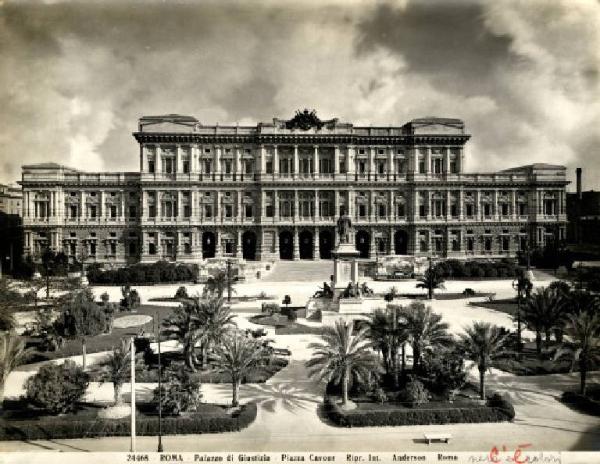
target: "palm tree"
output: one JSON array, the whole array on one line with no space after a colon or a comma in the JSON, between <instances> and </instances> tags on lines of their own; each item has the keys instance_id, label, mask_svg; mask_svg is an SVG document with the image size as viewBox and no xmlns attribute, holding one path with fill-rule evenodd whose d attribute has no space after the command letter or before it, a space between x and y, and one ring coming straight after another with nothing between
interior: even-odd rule
<instances>
[{"instance_id":1,"label":"palm tree","mask_svg":"<svg viewBox=\"0 0 600 464\"><path fill-rule=\"evenodd\" d=\"M248 338L242 333L235 331L227 334L219 345L215 347L214 351L217 365L221 371L228 373L231 377L232 381L232 407L237 407L239 404L238 398L239 394L239 387L243 379L247 374L249 370L258 364L268 356L267 352L261 343L253 339Z\"/></svg>"},{"instance_id":2,"label":"palm tree","mask_svg":"<svg viewBox=\"0 0 600 464\"><path fill-rule=\"evenodd\" d=\"M381 353L384 368L388 376L393 374L395 383L398 384L398 349L400 348L402 352L402 365L401 372L404 373L405 367L404 346L408 339L408 334L403 316L404 308L400 306L395 306L389 305L387 310L377 309L369 316L367 337L371 340L373 346Z\"/></svg>"},{"instance_id":3,"label":"palm tree","mask_svg":"<svg viewBox=\"0 0 600 464\"><path fill-rule=\"evenodd\" d=\"M536 350L538 357L542 357L542 333L546 333L546 343L548 343L549 333L559 323L563 302L557 292L549 288L537 288L526 301L523 310L523 319L527 327L536 333Z\"/></svg>"},{"instance_id":4,"label":"palm tree","mask_svg":"<svg viewBox=\"0 0 600 464\"><path fill-rule=\"evenodd\" d=\"M202 310L197 297L193 299L183 301L181 305L175 309L173 313L170 317L163 321L163 334L167 336L174 336L181 344L183 348L183 354L185 363L192 371L196 371L194 360L194 351L202 329L202 318L200 312Z\"/></svg>"},{"instance_id":5,"label":"palm tree","mask_svg":"<svg viewBox=\"0 0 600 464\"><path fill-rule=\"evenodd\" d=\"M11 331L9 332L0 332L0 407L1 407L4 394L4 388L6 380L11 371L16 367L26 361L30 354L30 350L25 348L25 342L15 332Z\"/></svg>"},{"instance_id":6,"label":"palm tree","mask_svg":"<svg viewBox=\"0 0 600 464\"><path fill-rule=\"evenodd\" d=\"M427 289L428 293L428 299L433 299L435 289L444 289L444 279L437 269L436 267L430 267L425 271L424 276L419 279L419 283L417 283L416 287L419 288Z\"/></svg>"},{"instance_id":7,"label":"palm tree","mask_svg":"<svg viewBox=\"0 0 600 464\"><path fill-rule=\"evenodd\" d=\"M480 385L480 398L485 401L485 373L491 366L492 360L503 353L507 335L503 333L499 327L487 323L479 322L474 322L472 326L465 329L465 333L460 335L460 340L459 345L465 357L475 362L478 366Z\"/></svg>"},{"instance_id":8,"label":"palm tree","mask_svg":"<svg viewBox=\"0 0 600 464\"><path fill-rule=\"evenodd\" d=\"M405 314L407 322L406 326L409 338L413 351L413 370L416 370L419 366L422 353L427 350L437 347L451 345L452 339L447 331L449 327L447 323L441 321L442 316L433 312L431 308L426 306L420 302L412 302L409 306Z\"/></svg>"},{"instance_id":9,"label":"palm tree","mask_svg":"<svg viewBox=\"0 0 600 464\"><path fill-rule=\"evenodd\" d=\"M129 362L131 346L131 340L123 339L120 346L115 347L105 362L108 371L105 376L107 381L113 382L114 398L115 405L121 405L121 391L123 384L130 376L129 369Z\"/></svg>"},{"instance_id":10,"label":"palm tree","mask_svg":"<svg viewBox=\"0 0 600 464\"><path fill-rule=\"evenodd\" d=\"M215 275L210 277L207 281L203 290L203 297L216 297L221 298L225 290L228 290L228 292L235 292L235 289L232 288L232 279L228 276L226 272L222 271L218 271Z\"/></svg>"},{"instance_id":11,"label":"palm tree","mask_svg":"<svg viewBox=\"0 0 600 464\"><path fill-rule=\"evenodd\" d=\"M594 313L600 313L600 299L595 295L585 290L576 290L570 292L566 304L567 311L571 314L577 315L583 312Z\"/></svg>"},{"instance_id":12,"label":"palm tree","mask_svg":"<svg viewBox=\"0 0 600 464\"><path fill-rule=\"evenodd\" d=\"M334 327L325 327L321 336L325 343L311 343L308 347L315 350L312 358L306 362L311 377L316 377L320 380L333 381L342 385L342 404L344 408L348 405L348 384L351 378L355 378L359 381L366 381L373 370L377 368L378 362L371 352L371 344L368 339L368 327L363 327L353 336L353 324L338 320Z\"/></svg>"},{"instance_id":13,"label":"palm tree","mask_svg":"<svg viewBox=\"0 0 600 464\"><path fill-rule=\"evenodd\" d=\"M567 354L572 355L573 363L578 362L580 373L580 394L586 395L586 383L587 373L591 364L600 360L600 315L596 313L583 312L576 315L570 315L569 320L565 331L569 341L563 342L562 346L557 352L554 359L557 359Z\"/></svg>"},{"instance_id":14,"label":"palm tree","mask_svg":"<svg viewBox=\"0 0 600 464\"><path fill-rule=\"evenodd\" d=\"M199 312L201 329L197 341L201 343L202 349L201 366L203 366L206 360L207 354L214 345L218 344L226 333L231 327L236 325L234 320L235 316L231 314L229 307L224 305L222 298L213 298L206 301L200 301L196 299L193 304L200 304Z\"/></svg>"}]
</instances>

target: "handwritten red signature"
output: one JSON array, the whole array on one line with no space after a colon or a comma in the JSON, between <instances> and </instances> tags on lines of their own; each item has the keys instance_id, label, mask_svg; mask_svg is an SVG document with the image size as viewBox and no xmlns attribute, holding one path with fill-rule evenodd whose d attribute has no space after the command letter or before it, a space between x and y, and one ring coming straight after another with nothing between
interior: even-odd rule
<instances>
[{"instance_id":1,"label":"handwritten red signature","mask_svg":"<svg viewBox=\"0 0 600 464\"><path fill-rule=\"evenodd\" d=\"M529 461L529 457L525 456L521 459L522 450L528 447L532 446L529 442L524 444L519 444L515 450L512 457L508 457L508 462L513 462L517 464L523 464ZM505 452L509 451L504 444L501 451L495 445L491 450L489 456L490 461L495 463L499 463L503 460L500 457L500 451Z\"/></svg>"}]
</instances>

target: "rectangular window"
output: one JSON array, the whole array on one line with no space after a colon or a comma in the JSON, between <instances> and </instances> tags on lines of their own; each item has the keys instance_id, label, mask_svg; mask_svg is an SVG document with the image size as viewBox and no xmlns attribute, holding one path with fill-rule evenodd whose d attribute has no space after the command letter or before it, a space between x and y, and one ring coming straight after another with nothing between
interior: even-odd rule
<instances>
[{"instance_id":1,"label":"rectangular window","mask_svg":"<svg viewBox=\"0 0 600 464\"><path fill-rule=\"evenodd\" d=\"M384 204L379 204L378 207L378 214L380 218L385 218L386 214L386 208Z\"/></svg>"},{"instance_id":2,"label":"rectangular window","mask_svg":"<svg viewBox=\"0 0 600 464\"><path fill-rule=\"evenodd\" d=\"M71 205L70 208L70 218L72 219L76 219L77 217L77 210L78 210L77 206L73 205Z\"/></svg>"},{"instance_id":3,"label":"rectangular window","mask_svg":"<svg viewBox=\"0 0 600 464\"><path fill-rule=\"evenodd\" d=\"M156 255L157 253L157 248L155 243L150 243L149 246L149 254L152 255Z\"/></svg>"},{"instance_id":4,"label":"rectangular window","mask_svg":"<svg viewBox=\"0 0 600 464\"><path fill-rule=\"evenodd\" d=\"M467 240L467 251L473 252L474 250L474 238L472 237L468 237Z\"/></svg>"},{"instance_id":5,"label":"rectangular window","mask_svg":"<svg viewBox=\"0 0 600 464\"><path fill-rule=\"evenodd\" d=\"M113 205L111 205L110 208L110 217L111 219L115 219L117 216L117 207Z\"/></svg>"},{"instance_id":6,"label":"rectangular window","mask_svg":"<svg viewBox=\"0 0 600 464\"><path fill-rule=\"evenodd\" d=\"M474 205L471 204L467 204L466 207L466 216L469 217L473 217L474 215Z\"/></svg>"},{"instance_id":7,"label":"rectangular window","mask_svg":"<svg viewBox=\"0 0 600 464\"><path fill-rule=\"evenodd\" d=\"M385 162L378 162L377 168L378 174L379 174L383 175L385 172Z\"/></svg>"},{"instance_id":8,"label":"rectangular window","mask_svg":"<svg viewBox=\"0 0 600 464\"><path fill-rule=\"evenodd\" d=\"M137 215L136 206L130 206L129 209L129 217L131 218L135 218Z\"/></svg>"},{"instance_id":9,"label":"rectangular window","mask_svg":"<svg viewBox=\"0 0 600 464\"><path fill-rule=\"evenodd\" d=\"M397 216L402 217L406 216L405 215L405 207L404 203L399 203L397 206Z\"/></svg>"},{"instance_id":10,"label":"rectangular window","mask_svg":"<svg viewBox=\"0 0 600 464\"><path fill-rule=\"evenodd\" d=\"M518 214L521 216L523 216L527 214L526 205L525 203L519 203L518 206Z\"/></svg>"},{"instance_id":11,"label":"rectangular window","mask_svg":"<svg viewBox=\"0 0 600 464\"><path fill-rule=\"evenodd\" d=\"M508 204L502 204L501 207L501 215L504 216L508 216L509 214L509 208Z\"/></svg>"},{"instance_id":12,"label":"rectangular window","mask_svg":"<svg viewBox=\"0 0 600 464\"><path fill-rule=\"evenodd\" d=\"M422 217L426 217L426 210L425 205L421 204L420 206L419 204L419 216Z\"/></svg>"},{"instance_id":13,"label":"rectangular window","mask_svg":"<svg viewBox=\"0 0 600 464\"><path fill-rule=\"evenodd\" d=\"M450 162L450 173L455 174L457 173L457 163L455 159L451 159Z\"/></svg>"},{"instance_id":14,"label":"rectangular window","mask_svg":"<svg viewBox=\"0 0 600 464\"><path fill-rule=\"evenodd\" d=\"M89 217L94 218L96 218L97 209L96 206L90 206L89 209Z\"/></svg>"},{"instance_id":15,"label":"rectangular window","mask_svg":"<svg viewBox=\"0 0 600 464\"><path fill-rule=\"evenodd\" d=\"M484 203L483 209L484 213L484 217L490 217L491 215L491 205L486 203L485 205Z\"/></svg>"},{"instance_id":16,"label":"rectangular window","mask_svg":"<svg viewBox=\"0 0 600 464\"><path fill-rule=\"evenodd\" d=\"M345 160L340 160L339 165L339 173L344 174L346 173L346 164Z\"/></svg>"},{"instance_id":17,"label":"rectangular window","mask_svg":"<svg viewBox=\"0 0 600 464\"><path fill-rule=\"evenodd\" d=\"M148 163L148 169L149 173L155 173L155 164L154 160L150 160Z\"/></svg>"},{"instance_id":18,"label":"rectangular window","mask_svg":"<svg viewBox=\"0 0 600 464\"><path fill-rule=\"evenodd\" d=\"M96 243L92 241L89 246L90 252L90 256L96 257Z\"/></svg>"},{"instance_id":19,"label":"rectangular window","mask_svg":"<svg viewBox=\"0 0 600 464\"><path fill-rule=\"evenodd\" d=\"M224 164L224 168L225 174L231 174L232 172L232 162L229 160L225 160Z\"/></svg>"},{"instance_id":20,"label":"rectangular window","mask_svg":"<svg viewBox=\"0 0 600 464\"><path fill-rule=\"evenodd\" d=\"M211 218L213 214L212 213L212 205L204 205L204 216L207 218Z\"/></svg>"},{"instance_id":21,"label":"rectangular window","mask_svg":"<svg viewBox=\"0 0 600 464\"><path fill-rule=\"evenodd\" d=\"M129 245L129 249L128 251L130 256L132 256L136 254L137 252L137 247L135 242L130 242Z\"/></svg>"},{"instance_id":22,"label":"rectangular window","mask_svg":"<svg viewBox=\"0 0 600 464\"><path fill-rule=\"evenodd\" d=\"M273 216L274 218L274 210L273 205L266 205L266 209L265 207L266 213L266 217L272 218Z\"/></svg>"},{"instance_id":23,"label":"rectangular window","mask_svg":"<svg viewBox=\"0 0 600 464\"><path fill-rule=\"evenodd\" d=\"M424 159L420 159L419 162L419 174L425 174L426 172L426 164Z\"/></svg>"},{"instance_id":24,"label":"rectangular window","mask_svg":"<svg viewBox=\"0 0 600 464\"><path fill-rule=\"evenodd\" d=\"M157 216L157 210L156 205L150 205L149 208L149 217L154 218Z\"/></svg>"},{"instance_id":25,"label":"rectangular window","mask_svg":"<svg viewBox=\"0 0 600 464\"><path fill-rule=\"evenodd\" d=\"M190 173L190 164L188 160L184 160L183 163L183 173L188 174Z\"/></svg>"},{"instance_id":26,"label":"rectangular window","mask_svg":"<svg viewBox=\"0 0 600 464\"><path fill-rule=\"evenodd\" d=\"M507 236L503 237L502 238L502 249L504 252L508 252L509 251L510 243L509 237L505 237Z\"/></svg>"},{"instance_id":27,"label":"rectangular window","mask_svg":"<svg viewBox=\"0 0 600 464\"><path fill-rule=\"evenodd\" d=\"M253 209L252 205L245 205L245 217L248 218L252 218L253 216Z\"/></svg>"},{"instance_id":28,"label":"rectangular window","mask_svg":"<svg viewBox=\"0 0 600 464\"><path fill-rule=\"evenodd\" d=\"M111 256L115 256L117 248L116 243L112 242L111 241L109 249L110 253Z\"/></svg>"},{"instance_id":29,"label":"rectangular window","mask_svg":"<svg viewBox=\"0 0 600 464\"><path fill-rule=\"evenodd\" d=\"M359 169L359 173L362 174L366 173L366 162L361 160L358 164Z\"/></svg>"},{"instance_id":30,"label":"rectangular window","mask_svg":"<svg viewBox=\"0 0 600 464\"><path fill-rule=\"evenodd\" d=\"M366 205L362 204L360 204L359 207L359 217L363 218L367 216L366 209Z\"/></svg>"},{"instance_id":31,"label":"rectangular window","mask_svg":"<svg viewBox=\"0 0 600 464\"><path fill-rule=\"evenodd\" d=\"M273 174L273 162L272 160L268 160L267 162L266 160L266 173L269 174Z\"/></svg>"},{"instance_id":32,"label":"rectangular window","mask_svg":"<svg viewBox=\"0 0 600 464\"><path fill-rule=\"evenodd\" d=\"M184 205L184 217L188 218L191 217L191 206L189 205Z\"/></svg>"},{"instance_id":33,"label":"rectangular window","mask_svg":"<svg viewBox=\"0 0 600 464\"><path fill-rule=\"evenodd\" d=\"M233 208L231 204L226 204L224 205L225 211L225 217L228 218L232 218L233 216Z\"/></svg>"}]
</instances>

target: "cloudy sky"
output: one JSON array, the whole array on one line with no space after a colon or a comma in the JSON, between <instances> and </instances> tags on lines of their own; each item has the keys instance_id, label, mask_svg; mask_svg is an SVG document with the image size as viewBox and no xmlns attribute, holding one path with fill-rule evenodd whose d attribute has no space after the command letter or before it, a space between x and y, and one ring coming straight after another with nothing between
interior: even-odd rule
<instances>
[{"instance_id":1,"label":"cloudy sky","mask_svg":"<svg viewBox=\"0 0 600 464\"><path fill-rule=\"evenodd\" d=\"M141 115L176 113L193 115L206 124L250 123L291 117L297 108L314 108L322 119L335 117L362 125L399 125L412 118L431 115L463 118L472 137L467 153L467 170L485 172L533 162L561 163L569 168L584 167L584 187L600 189L600 2L596 0L466 0L328 1L183 1L13 2L0 0L0 183L19 180L21 164L52 161L87 170L138 170L138 152L132 134Z\"/></svg>"}]
</instances>

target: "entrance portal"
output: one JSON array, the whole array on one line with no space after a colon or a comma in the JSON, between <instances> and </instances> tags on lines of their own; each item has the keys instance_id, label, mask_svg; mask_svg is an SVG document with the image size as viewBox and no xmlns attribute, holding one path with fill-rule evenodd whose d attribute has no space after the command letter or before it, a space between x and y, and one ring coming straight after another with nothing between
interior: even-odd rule
<instances>
[{"instance_id":1,"label":"entrance portal","mask_svg":"<svg viewBox=\"0 0 600 464\"><path fill-rule=\"evenodd\" d=\"M356 233L356 248L359 253L359 258L369 258L370 242L370 237L369 233L363 230L361 230Z\"/></svg>"},{"instance_id":2,"label":"entrance portal","mask_svg":"<svg viewBox=\"0 0 600 464\"><path fill-rule=\"evenodd\" d=\"M313 259L313 234L309 231L304 230L299 235L299 249L300 259Z\"/></svg>"},{"instance_id":3,"label":"entrance portal","mask_svg":"<svg viewBox=\"0 0 600 464\"><path fill-rule=\"evenodd\" d=\"M204 232L202 236L202 255L204 259L209 258L215 258L216 242L216 234L212 232Z\"/></svg>"},{"instance_id":4,"label":"entrance portal","mask_svg":"<svg viewBox=\"0 0 600 464\"><path fill-rule=\"evenodd\" d=\"M285 260L293 260L293 234L289 231L282 231L279 235L279 249L280 259Z\"/></svg>"},{"instance_id":5,"label":"entrance portal","mask_svg":"<svg viewBox=\"0 0 600 464\"><path fill-rule=\"evenodd\" d=\"M331 259L332 255L331 254L333 247L333 234L328 230L324 230L319 233L319 241L320 259Z\"/></svg>"},{"instance_id":6,"label":"entrance portal","mask_svg":"<svg viewBox=\"0 0 600 464\"><path fill-rule=\"evenodd\" d=\"M408 233L404 230L398 230L394 236L394 247L396 255L408 255Z\"/></svg>"},{"instance_id":7,"label":"entrance portal","mask_svg":"<svg viewBox=\"0 0 600 464\"><path fill-rule=\"evenodd\" d=\"M255 232L247 231L242 235L242 255L245 260L256 260L256 241L257 241Z\"/></svg>"}]
</instances>

